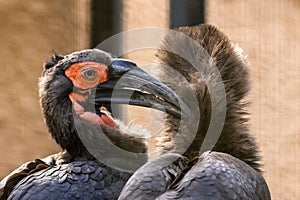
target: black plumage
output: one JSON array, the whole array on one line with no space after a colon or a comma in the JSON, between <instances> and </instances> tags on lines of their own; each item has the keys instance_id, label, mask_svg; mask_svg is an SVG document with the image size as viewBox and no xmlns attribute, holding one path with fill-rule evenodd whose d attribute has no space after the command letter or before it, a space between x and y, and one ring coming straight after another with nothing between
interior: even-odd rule
<instances>
[{"instance_id":1,"label":"black plumage","mask_svg":"<svg viewBox=\"0 0 300 200\"><path fill-rule=\"evenodd\" d=\"M115 199L118 197L118 193L123 187L125 182L129 177L129 173L122 173L108 167L96 160L87 160L77 160L69 163L56 165L39 171L31 175L24 178L13 190L8 199L60 199L64 200L75 199L84 199L88 200L93 199Z\"/></svg>"},{"instance_id":2,"label":"black plumage","mask_svg":"<svg viewBox=\"0 0 300 200\"><path fill-rule=\"evenodd\" d=\"M1 185L1 199L30 199L34 200L47 199L116 199L131 173L115 170L96 160L89 152L80 140L75 124L76 123L91 134L94 132L88 129L92 125L82 120L77 116L73 114L72 105L68 96L73 90L72 82L65 76L65 69L74 63L87 61L96 61L109 65L112 61L112 57L108 54L102 51L96 50L85 50L65 56L60 56L54 55L52 59L46 62L44 66L44 70L39 82L40 90L41 105L45 119L46 124L52 136L64 151L60 153L38 160L26 163L2 180ZM121 133L119 129L112 130L108 127L103 127L103 129L107 129L106 133L113 132ZM136 151L145 151L145 149L138 149L141 145L132 145L137 146ZM128 140L125 133L121 135L125 141ZM99 127L93 127L95 134ZM137 139L136 142L142 142Z\"/></svg>"},{"instance_id":3,"label":"black plumage","mask_svg":"<svg viewBox=\"0 0 300 200\"><path fill-rule=\"evenodd\" d=\"M242 50L224 34L211 25L201 25L193 27L185 27L175 30L193 39L202 49L196 47L182 37L172 35L166 36L157 55L159 62L164 65L170 66L182 75L188 81L183 83L166 68L161 78L165 85L142 71L132 62L113 58L108 54L97 49L80 51L64 56L55 56L44 65L44 71L40 81L41 106L49 132L65 152L25 164L2 181L0 187L1 199L119 199L257 199L270 200L269 191L262 174L258 147L247 125L248 117L246 95L250 89L248 77L248 65ZM85 108L84 112L91 112L93 107L107 106L111 102L126 103L148 107L159 104L156 108L164 111L168 114L164 129L148 141L139 134L142 131L118 126L110 126L106 124L92 124L84 119L78 110L73 113L77 106ZM128 151L140 154L143 162L150 160L133 174L111 168L100 160L95 159L95 155L83 143L77 132L82 130L89 137L101 138L100 131L114 144ZM87 100L80 100L80 104L73 103L69 94L74 93L85 97L88 92L82 95L83 88L74 88L75 82L66 75L66 70L78 63L99 63L107 66L107 79L92 88L96 93L94 101L87 94ZM221 135L211 149L202 147L206 135L211 126L218 126L219 121L214 121L212 110L219 110L219 106L214 107L209 87L215 88L220 84L224 85L225 97L216 95L217 103L225 98L226 102L225 122L221 130ZM197 105L187 102L180 105L177 96L184 98L187 94L187 87L193 88L198 101ZM114 99L111 94L119 78L125 76L127 81L118 88L119 97ZM211 66L216 66L222 78L222 82L215 82L215 73ZM101 151L110 151L109 145L103 141L99 143ZM110 159L127 161L124 153ZM138 81L143 81L145 88L135 90ZM123 94L131 91L133 95L125 101ZM95 112L100 118L106 115L103 111ZM201 113L200 121L195 121L196 112ZM184 124L180 124L180 110L185 113L182 117ZM191 137L193 128L197 128L195 136ZM191 145L186 149L186 141L191 141ZM175 48L179 55L169 52ZM198 64L197 69L193 67L191 61ZM192 60L188 60L180 55L185 55ZM183 156L177 153L184 149Z\"/></svg>"},{"instance_id":4,"label":"black plumage","mask_svg":"<svg viewBox=\"0 0 300 200\"><path fill-rule=\"evenodd\" d=\"M107 111L101 110L95 111L102 106L103 99L93 100L91 94L96 90L108 93L112 90L108 87L113 87L116 80L124 73L130 72L131 76L141 77L142 80L151 81L159 85L161 83L138 68L133 62L125 60L113 58L107 53L96 49L90 49L77 52L64 56L59 56L55 55L51 60L45 63L43 73L39 83L40 91L41 105L47 127L52 136L64 151L40 160L33 161L25 164L13 172L1 181L0 190L1 199L28 199L29 195L31 199L117 199L122 188L132 173L119 170L115 170L99 161L88 151L99 150L104 154L111 155L111 150L107 145L112 144L107 142L107 138L114 144L126 150L129 150L134 153L146 153L146 148L143 138L138 138L131 135L141 130L128 127L123 130L121 124L114 126L106 124L103 120L100 124L92 124L76 113L75 105L82 105L85 114L89 114L99 120L106 119L112 119L108 116ZM77 104L72 102L69 95L75 93L80 97L82 91L88 89L84 88L76 88L71 80L66 74L66 70L74 66L76 70L78 62L84 65L84 69L78 73L79 81L89 75L93 75L93 68L98 70L104 69L96 80L96 85L82 95L88 99L84 100L79 99ZM96 144L101 146L91 146L89 150L85 146L80 138L79 132L83 133L83 137L93 140L101 138ZM145 92L147 101L141 101L132 98L125 102L133 101L136 104L142 105L147 102L150 106L152 99L154 102L156 95ZM127 87L130 88L132 83L129 79L119 90L125 92ZM118 155L114 154L112 159L122 160L122 154ZM142 163L146 161L147 156L143 154L139 157ZM99 84L102 86L97 87L102 77L107 77L104 84ZM138 90L139 93L134 96L137 98L143 96L142 90ZM84 74L86 69L90 70L91 74ZM151 89L152 93L158 89ZM162 84L160 89L165 88Z\"/></svg>"}]
</instances>

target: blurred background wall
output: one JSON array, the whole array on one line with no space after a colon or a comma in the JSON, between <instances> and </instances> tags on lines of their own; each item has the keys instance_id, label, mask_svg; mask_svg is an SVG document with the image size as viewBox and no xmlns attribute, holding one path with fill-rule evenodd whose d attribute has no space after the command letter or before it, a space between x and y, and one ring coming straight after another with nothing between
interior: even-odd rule
<instances>
[{"instance_id":1,"label":"blurred background wall","mask_svg":"<svg viewBox=\"0 0 300 200\"><path fill-rule=\"evenodd\" d=\"M89 17L87 17L89 4L85 1L75 1L71 0L61 1L58 0L44 1L27 0L23 1L11 0L13 1L0 1L0 64L1 68L0 79L1 92L0 93L0 176L2 177L10 171L26 161L41 157L51 153L57 152L59 149L55 142L51 138L44 125L39 104L37 83L42 70L43 62L55 52L64 54L72 51L81 49L89 46L88 29Z\"/></svg>"},{"instance_id":2,"label":"blurred background wall","mask_svg":"<svg viewBox=\"0 0 300 200\"><path fill-rule=\"evenodd\" d=\"M134 0L80 0L76 1L68 0L27 0L21 1L12 0L8 1L0 1L0 63L1 67L0 84L0 178L26 161L46 156L60 150L51 138L44 126L38 100L38 91L37 82L42 70L42 62L54 52L64 54L86 48L90 48L109 37L123 30L145 27L177 27L181 25L191 25L203 22L214 24L229 35L234 41L238 42L248 55L251 65L252 91L249 97L253 103L251 107L251 127L261 147L266 179L270 187L273 199L278 200L300 199L300 162L298 156L300 148L300 123L298 123L300 114L300 68L299 64L300 36L300 2L296 0L247 0L243 1L237 0L210 0L204 1L154 0L150 1ZM143 50L125 55L141 65L153 62L155 50ZM140 116L131 116L135 122L140 124L147 123L147 119L140 120L146 111L139 110ZM132 114L137 110L131 110Z\"/></svg>"}]
</instances>

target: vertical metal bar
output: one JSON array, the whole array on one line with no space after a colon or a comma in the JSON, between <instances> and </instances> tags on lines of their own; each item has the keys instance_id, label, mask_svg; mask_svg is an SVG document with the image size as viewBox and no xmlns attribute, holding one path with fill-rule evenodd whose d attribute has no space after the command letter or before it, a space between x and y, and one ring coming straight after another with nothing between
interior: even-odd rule
<instances>
[{"instance_id":1,"label":"vertical metal bar","mask_svg":"<svg viewBox=\"0 0 300 200\"><path fill-rule=\"evenodd\" d=\"M91 3L91 46L93 47L97 46L97 45L108 37L112 35L113 25L113 18L112 13L113 10L112 5L113 7L112 1L98 0L92 0Z\"/></svg>"},{"instance_id":2,"label":"vertical metal bar","mask_svg":"<svg viewBox=\"0 0 300 200\"><path fill-rule=\"evenodd\" d=\"M174 28L182 26L190 26L199 24L205 22L205 0L185 0L187 1L179 0L170 0L170 28Z\"/></svg>"},{"instance_id":3,"label":"vertical metal bar","mask_svg":"<svg viewBox=\"0 0 300 200\"><path fill-rule=\"evenodd\" d=\"M122 29L122 0L114 0L110 1L106 0L91 0L91 31L90 40L91 48L95 47L103 41L115 34L119 33ZM116 118L120 118L121 110L121 106L114 106L114 113ZM115 45L116 52L120 52L122 41L118 41ZM106 108L111 112L111 107L109 106ZM116 53L114 52L108 52L111 53Z\"/></svg>"}]
</instances>

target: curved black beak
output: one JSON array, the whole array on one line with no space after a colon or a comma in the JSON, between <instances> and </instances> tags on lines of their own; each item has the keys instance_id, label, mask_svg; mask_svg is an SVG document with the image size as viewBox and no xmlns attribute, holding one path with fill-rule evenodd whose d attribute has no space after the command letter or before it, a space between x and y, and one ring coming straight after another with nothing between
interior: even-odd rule
<instances>
[{"instance_id":1,"label":"curved black beak","mask_svg":"<svg viewBox=\"0 0 300 200\"><path fill-rule=\"evenodd\" d=\"M149 107L160 110L180 118L181 114L181 109L183 106L183 102L182 104L174 91L164 84L141 69L134 63L131 61L123 59L114 59L108 67L108 81L105 82L98 85L95 92L95 102L96 106L108 105L115 104L126 104L147 107Z\"/></svg>"}]
</instances>

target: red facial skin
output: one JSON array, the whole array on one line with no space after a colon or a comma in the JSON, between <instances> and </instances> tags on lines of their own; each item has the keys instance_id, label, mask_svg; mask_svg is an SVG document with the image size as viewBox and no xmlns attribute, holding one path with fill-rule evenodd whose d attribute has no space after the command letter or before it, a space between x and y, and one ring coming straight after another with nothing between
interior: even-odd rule
<instances>
[{"instance_id":1,"label":"red facial skin","mask_svg":"<svg viewBox=\"0 0 300 200\"><path fill-rule=\"evenodd\" d=\"M84 109L77 101L84 101L89 97L87 96L91 93L91 89L95 87L99 84L107 81L107 73L108 67L104 64L93 62L79 62L81 63L76 63L72 65L65 71L65 75L70 79L75 87L81 89L83 92L73 92L69 94L69 98L72 102L75 113L82 119L92 124L96 124L109 126L115 129L116 125L114 119L110 116L109 112L102 108L99 109L103 115L99 116L95 113L89 112L85 112ZM89 78L84 76L84 70L91 70L95 73L93 77Z\"/></svg>"}]
</instances>

